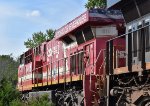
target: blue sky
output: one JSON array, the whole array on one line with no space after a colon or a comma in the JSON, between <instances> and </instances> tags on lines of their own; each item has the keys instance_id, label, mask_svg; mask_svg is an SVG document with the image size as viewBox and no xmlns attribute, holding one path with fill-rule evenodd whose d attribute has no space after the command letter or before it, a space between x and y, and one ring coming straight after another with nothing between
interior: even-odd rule
<instances>
[{"instance_id":1,"label":"blue sky","mask_svg":"<svg viewBox=\"0 0 150 106\"><path fill-rule=\"evenodd\" d=\"M5 54L11 54L11 53L16 57L18 56L26 50L24 43L27 39L32 37L32 33L41 31L45 33L45 30L50 28L55 29L57 29L64 25L82 13L87 10L83 7L87 1L88 0L0 0L0 55ZM108 0L108 4L109 6L119 0Z\"/></svg>"}]
</instances>

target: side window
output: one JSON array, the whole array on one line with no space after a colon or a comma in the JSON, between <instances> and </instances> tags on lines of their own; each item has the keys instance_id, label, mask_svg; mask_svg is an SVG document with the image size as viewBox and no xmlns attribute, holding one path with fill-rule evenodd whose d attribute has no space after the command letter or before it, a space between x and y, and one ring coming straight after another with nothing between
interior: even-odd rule
<instances>
[{"instance_id":1,"label":"side window","mask_svg":"<svg viewBox=\"0 0 150 106\"><path fill-rule=\"evenodd\" d=\"M66 36L62 38L63 42L68 45L74 42L74 40L68 36Z\"/></svg>"},{"instance_id":2,"label":"side window","mask_svg":"<svg viewBox=\"0 0 150 106\"><path fill-rule=\"evenodd\" d=\"M41 51L40 46L39 46L35 48L35 54L38 55L42 52Z\"/></svg>"},{"instance_id":3,"label":"side window","mask_svg":"<svg viewBox=\"0 0 150 106\"><path fill-rule=\"evenodd\" d=\"M38 50L38 54L41 54L41 49L39 45Z\"/></svg>"},{"instance_id":4,"label":"side window","mask_svg":"<svg viewBox=\"0 0 150 106\"><path fill-rule=\"evenodd\" d=\"M27 64L31 62L32 62L32 50L27 51L24 55L24 59L23 62L24 60L26 65Z\"/></svg>"},{"instance_id":5,"label":"side window","mask_svg":"<svg viewBox=\"0 0 150 106\"><path fill-rule=\"evenodd\" d=\"M20 56L20 64L24 64L24 54Z\"/></svg>"},{"instance_id":6,"label":"side window","mask_svg":"<svg viewBox=\"0 0 150 106\"><path fill-rule=\"evenodd\" d=\"M70 65L71 73L77 74L76 73L76 55L74 54L72 54L70 58Z\"/></svg>"},{"instance_id":7,"label":"side window","mask_svg":"<svg viewBox=\"0 0 150 106\"><path fill-rule=\"evenodd\" d=\"M44 44L44 53L46 53L46 44Z\"/></svg>"},{"instance_id":8,"label":"side window","mask_svg":"<svg viewBox=\"0 0 150 106\"><path fill-rule=\"evenodd\" d=\"M85 28L84 27L83 32L84 36L86 41L90 40L94 38L94 35L90 26Z\"/></svg>"},{"instance_id":9,"label":"side window","mask_svg":"<svg viewBox=\"0 0 150 106\"><path fill-rule=\"evenodd\" d=\"M76 74L82 74L84 69L84 60L83 62L84 55L83 50L81 50L77 52L74 52L74 54L71 54L70 59L70 70L71 68L70 72Z\"/></svg>"},{"instance_id":10,"label":"side window","mask_svg":"<svg viewBox=\"0 0 150 106\"><path fill-rule=\"evenodd\" d=\"M75 34L75 35L78 45L84 43L85 41L85 37L84 39L82 31L77 31Z\"/></svg>"},{"instance_id":11,"label":"side window","mask_svg":"<svg viewBox=\"0 0 150 106\"><path fill-rule=\"evenodd\" d=\"M83 73L84 67L84 60L83 62L84 54L82 49L78 54L78 63L77 61L78 65L78 73L81 74Z\"/></svg>"},{"instance_id":12,"label":"side window","mask_svg":"<svg viewBox=\"0 0 150 106\"><path fill-rule=\"evenodd\" d=\"M36 50L35 54L36 52L36 55L38 55L38 51L39 51L37 46L35 52Z\"/></svg>"}]
</instances>

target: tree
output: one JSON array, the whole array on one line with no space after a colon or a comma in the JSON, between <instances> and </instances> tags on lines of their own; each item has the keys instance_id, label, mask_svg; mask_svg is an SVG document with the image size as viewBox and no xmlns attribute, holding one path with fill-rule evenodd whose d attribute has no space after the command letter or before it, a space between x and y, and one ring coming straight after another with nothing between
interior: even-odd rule
<instances>
[{"instance_id":1,"label":"tree","mask_svg":"<svg viewBox=\"0 0 150 106\"><path fill-rule=\"evenodd\" d=\"M11 56L13 55L0 55L0 106L56 106L50 101L49 100L48 95L43 95L37 99L31 101L27 101L27 103L22 102L21 99L21 94L16 88L18 78L17 75L18 75L17 71L19 63L19 59L17 60L16 58L16 60Z\"/></svg>"},{"instance_id":2,"label":"tree","mask_svg":"<svg viewBox=\"0 0 150 106\"><path fill-rule=\"evenodd\" d=\"M35 44L33 40L32 39L28 39L25 43L24 41L24 45L27 47L25 48L34 48L35 46Z\"/></svg>"},{"instance_id":3,"label":"tree","mask_svg":"<svg viewBox=\"0 0 150 106\"><path fill-rule=\"evenodd\" d=\"M50 40L54 38L55 32L55 31L51 29L47 29L49 30L46 30L47 38L47 40Z\"/></svg>"},{"instance_id":4,"label":"tree","mask_svg":"<svg viewBox=\"0 0 150 106\"><path fill-rule=\"evenodd\" d=\"M42 32L37 32L39 33L35 33L32 35L34 44L35 47L39 45L45 41L46 41L46 35Z\"/></svg>"},{"instance_id":5,"label":"tree","mask_svg":"<svg viewBox=\"0 0 150 106\"><path fill-rule=\"evenodd\" d=\"M18 91L16 90L17 80L18 79L17 76L17 71L19 63L18 60L13 60L15 59L11 56L13 55L0 55L0 106L10 106L10 102L14 100L15 99L19 98L19 96L20 96Z\"/></svg>"},{"instance_id":6,"label":"tree","mask_svg":"<svg viewBox=\"0 0 150 106\"><path fill-rule=\"evenodd\" d=\"M26 47L27 48L33 48L39 45L43 42L46 41L46 36L43 32L39 31L41 32L33 33L32 35L32 39L28 39L28 40L24 42L24 44Z\"/></svg>"},{"instance_id":7,"label":"tree","mask_svg":"<svg viewBox=\"0 0 150 106\"><path fill-rule=\"evenodd\" d=\"M89 1L85 4L85 8L89 9L98 8L106 8L107 6L107 0L87 0Z\"/></svg>"},{"instance_id":8,"label":"tree","mask_svg":"<svg viewBox=\"0 0 150 106\"><path fill-rule=\"evenodd\" d=\"M0 82L0 86L1 84L0 89L0 102L1 106L10 106L10 104L13 100L18 99L19 99L20 95L20 93L16 90L16 86L8 79L7 78L3 78Z\"/></svg>"},{"instance_id":9,"label":"tree","mask_svg":"<svg viewBox=\"0 0 150 106\"><path fill-rule=\"evenodd\" d=\"M14 82L14 85L17 80L17 71L19 63L17 60L13 60L15 59L11 56L13 55L0 55L0 73L1 77L0 75L0 80L4 78L6 78Z\"/></svg>"},{"instance_id":10,"label":"tree","mask_svg":"<svg viewBox=\"0 0 150 106\"><path fill-rule=\"evenodd\" d=\"M54 37L54 35L55 31L51 29L47 29L49 30L46 30L46 34L40 31L41 32L33 33L32 35L32 39L28 39L28 40L24 42L24 44L26 47L27 48L33 48L39 45L44 42L44 41L53 39Z\"/></svg>"}]
</instances>

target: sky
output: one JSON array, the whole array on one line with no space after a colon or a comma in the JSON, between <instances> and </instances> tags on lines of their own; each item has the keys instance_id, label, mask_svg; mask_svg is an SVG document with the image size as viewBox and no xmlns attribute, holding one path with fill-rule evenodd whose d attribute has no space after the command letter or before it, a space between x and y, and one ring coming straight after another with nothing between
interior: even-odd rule
<instances>
[{"instance_id":1,"label":"sky","mask_svg":"<svg viewBox=\"0 0 150 106\"><path fill-rule=\"evenodd\" d=\"M73 19L78 16L86 10L84 6L87 1L88 0L0 0L0 55L6 55L13 54L14 57L17 57L27 50L24 45L24 40L25 42L28 38L32 38L32 34L35 32L39 32L40 31L44 32L48 29L57 29L61 27ZM110 6L120 0L108 0L108 6Z\"/></svg>"}]
</instances>

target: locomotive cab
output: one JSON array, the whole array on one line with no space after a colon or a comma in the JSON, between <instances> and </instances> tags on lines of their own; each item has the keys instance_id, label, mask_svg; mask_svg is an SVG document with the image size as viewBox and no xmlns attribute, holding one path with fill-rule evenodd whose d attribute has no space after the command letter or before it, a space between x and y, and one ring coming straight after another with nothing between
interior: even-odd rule
<instances>
[{"instance_id":1,"label":"locomotive cab","mask_svg":"<svg viewBox=\"0 0 150 106\"><path fill-rule=\"evenodd\" d=\"M25 52L25 53L20 56L20 64L18 70L18 87L19 91L28 90L32 88L32 76L33 62L33 53L32 49L29 49L29 50ZM27 83L29 86L24 87Z\"/></svg>"}]
</instances>

